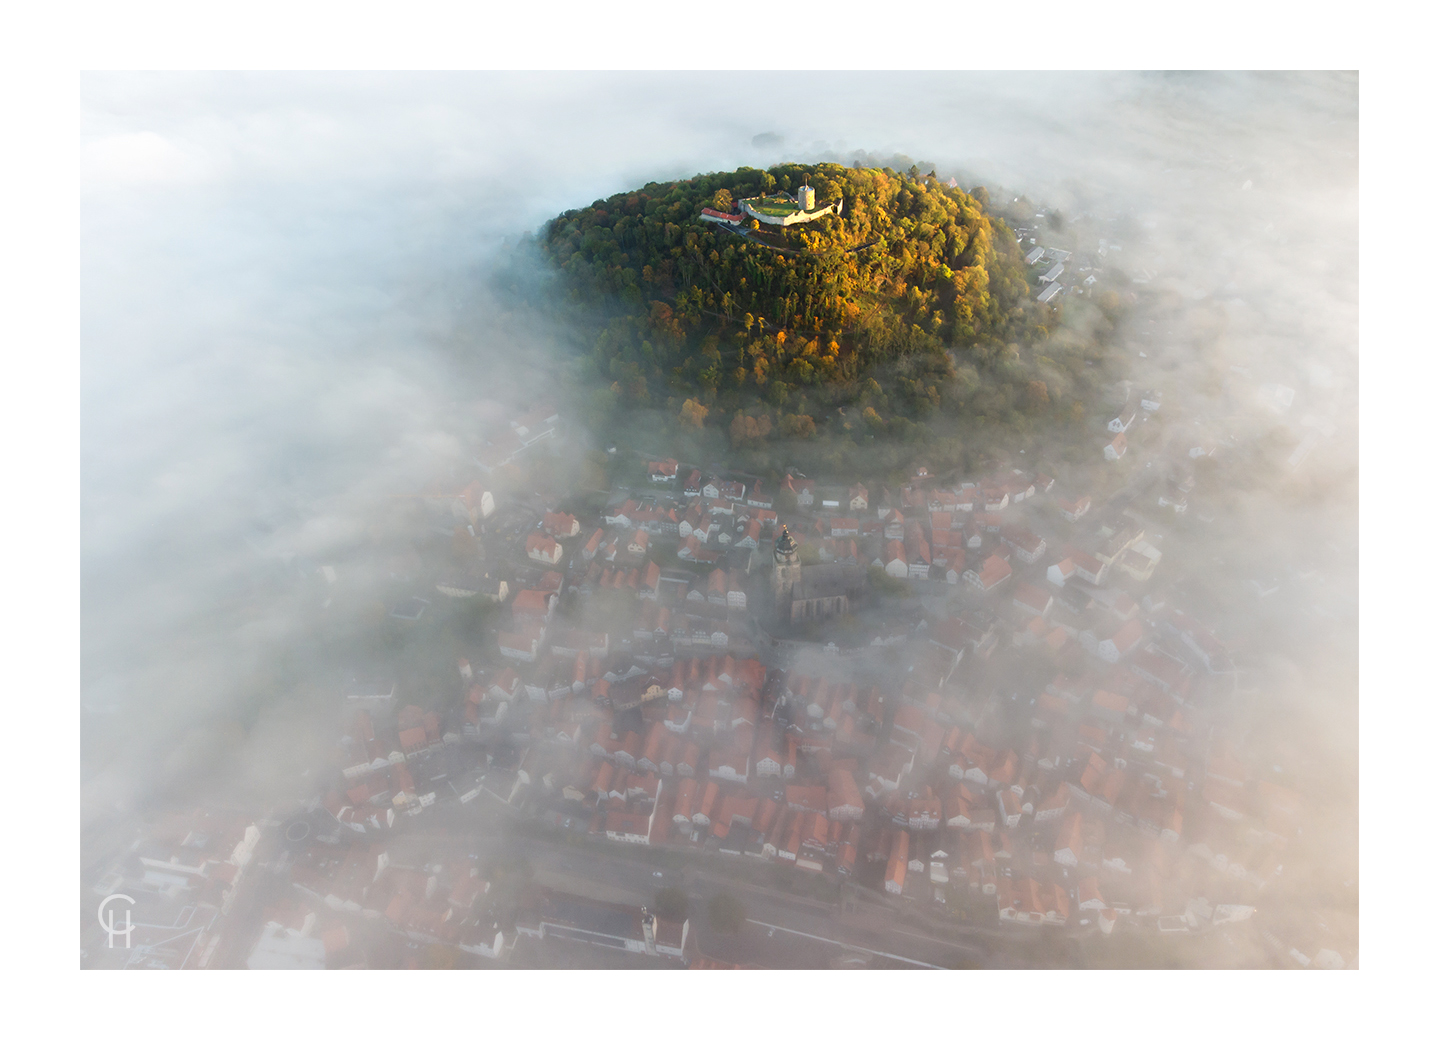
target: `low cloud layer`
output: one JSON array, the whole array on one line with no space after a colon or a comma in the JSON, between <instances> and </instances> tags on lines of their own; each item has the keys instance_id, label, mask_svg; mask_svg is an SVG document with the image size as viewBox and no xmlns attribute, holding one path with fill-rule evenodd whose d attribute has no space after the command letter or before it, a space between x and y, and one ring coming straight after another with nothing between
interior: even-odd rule
<instances>
[{"instance_id":1,"label":"low cloud layer","mask_svg":"<svg viewBox=\"0 0 1439 1040\"><path fill-rule=\"evenodd\" d=\"M369 536L374 504L449 464L460 468L482 402L529 391L556 348L542 317L503 315L489 296L488 271L509 245L553 215L634 185L742 165L903 154L993 194L1026 198L1070 221L1117 221L1124 250L1110 261L1173 301L1162 332L1193 349L1170 353L1165 379L1243 396L1277 383L1295 390L1293 403L1267 420L1300 438L1323 425L1310 499L1280 501L1264 486L1236 495L1231 506L1246 532L1291 524L1326 585L1327 617L1300 617L1262 680L1295 704L1311 679L1295 668L1292 646L1352 641L1357 315L1357 79L1346 75L291 75L105 75L84 79L82 425L83 822L100 826L206 778L255 784L270 762L305 754L303 699L274 695L278 658L309 653L289 575L355 554ZM1355 689L1340 672L1311 723L1341 756L1350 737Z\"/></svg>"}]
</instances>

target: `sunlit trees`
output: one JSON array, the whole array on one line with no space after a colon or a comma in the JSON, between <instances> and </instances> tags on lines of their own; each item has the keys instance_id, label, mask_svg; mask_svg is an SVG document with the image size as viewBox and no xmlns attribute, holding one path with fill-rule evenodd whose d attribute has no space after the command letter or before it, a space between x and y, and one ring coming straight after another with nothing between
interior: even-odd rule
<instances>
[{"instance_id":1,"label":"sunlit trees","mask_svg":"<svg viewBox=\"0 0 1439 1040\"><path fill-rule=\"evenodd\" d=\"M680 414L680 424L693 429L699 429L703 427L705 419L709 413L709 409L698 401L693 399L686 399L682 406Z\"/></svg>"},{"instance_id":2,"label":"sunlit trees","mask_svg":"<svg viewBox=\"0 0 1439 1040\"><path fill-rule=\"evenodd\" d=\"M652 304L663 303L673 314L653 308L653 325L670 332L698 309L686 305L684 293L702 288L720 321L742 312L747 335L766 317L784 332L801 329L833 339L854 332L856 294L898 289L911 326L919 318L925 332L951 343L954 300L961 318L985 311L989 267L1006 262L989 243L997 240L981 207L971 197L930 180L914 181L876 170L850 170L824 165L776 167L781 182L793 184L808 178L822 205L845 199L844 214L785 231L748 221L760 239L746 241L695 220L703 206L726 210L736 198L761 191L775 176L745 169L667 185L648 185L645 191L616 196L588 209L564 214L547 227L543 245L561 270L624 298L631 286ZM874 360L864 343L859 344L861 364ZM1004 282L1023 290L1023 278ZM766 247L787 243L785 252Z\"/></svg>"},{"instance_id":3,"label":"sunlit trees","mask_svg":"<svg viewBox=\"0 0 1439 1040\"><path fill-rule=\"evenodd\" d=\"M730 427L731 440L735 447L743 447L762 440L768 436L772 427L770 416L766 413L759 416L748 416L741 410L735 414Z\"/></svg>"},{"instance_id":4,"label":"sunlit trees","mask_svg":"<svg viewBox=\"0 0 1439 1040\"><path fill-rule=\"evenodd\" d=\"M1072 424L1072 405L1096 388L1097 368L1066 369L1060 381L1026 347L1069 328L1061 315L1033 303L1016 237L991 213L983 191L950 188L919 165L906 176L891 170L821 165L782 164L767 171L746 168L669 183L653 183L556 217L538 243L560 275L559 286L590 328L581 388L609 382L614 393L580 389L589 417L607 424L664 400L676 426L698 432L710 418L735 446L753 450L771 431L756 435L765 410L809 414L775 419L774 430L799 442L850 426L857 443L924 442L927 426L978 421L1022 431L1036 422ZM806 181L814 187L820 207L843 200L843 213L786 228L749 221L745 235L697 219L705 206L727 211L738 201ZM1123 309L1117 295L1100 295L1093 335L1112 335Z\"/></svg>"},{"instance_id":5,"label":"sunlit trees","mask_svg":"<svg viewBox=\"0 0 1439 1040\"><path fill-rule=\"evenodd\" d=\"M782 415L779 422L780 431L784 436L805 439L813 437L816 431L814 419L810 415L796 414Z\"/></svg>"}]
</instances>

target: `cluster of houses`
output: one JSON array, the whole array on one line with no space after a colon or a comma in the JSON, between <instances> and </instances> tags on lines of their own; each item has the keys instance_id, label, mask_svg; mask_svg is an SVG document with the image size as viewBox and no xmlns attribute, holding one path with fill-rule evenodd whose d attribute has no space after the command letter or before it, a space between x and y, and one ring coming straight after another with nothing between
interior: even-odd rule
<instances>
[{"instance_id":1,"label":"cluster of houses","mask_svg":"<svg viewBox=\"0 0 1439 1040\"><path fill-rule=\"evenodd\" d=\"M784 525L796 546L812 545L821 564L877 565L896 580L959 586L969 604L890 643L902 662L888 675L858 679L768 670L721 627L747 609L754 566L775 550L779 521L772 492L663 459L648 465L653 494L615 499L593 525L564 514L545 515L540 562L567 560L564 580L515 596L502 661L467 684L461 739L513 743L514 797L546 806L555 818L614 842L677 845L869 880L893 894L940 898L958 888L995 901L1002 921L1111 927L1121 917L1185 918L1195 867L1260 888L1274 878L1286 833L1271 783L1262 794L1211 748L1207 710L1231 665L1218 639L1147 586L1162 556L1134 516L1098 510L1084 493L1059 493L1051 476L1014 470L944 484L920 468L905 487L872 493L863 485L828 487L791 473L777 486L799 509ZM566 588L583 597L618 592L641 602L633 635L556 629L554 603ZM1022 740L1001 739L983 677L998 654L1042 662L1051 679L1000 704L1001 714L1023 714ZM672 574L652 560L652 539L675 544L688 569ZM714 637L680 642L673 637L691 622L710 622ZM1240 912L1214 895L1226 921Z\"/></svg>"},{"instance_id":2,"label":"cluster of houses","mask_svg":"<svg viewBox=\"0 0 1439 1040\"><path fill-rule=\"evenodd\" d=\"M941 898L958 888L995 901L1001 920L1110 928L1121 918L1188 921L1192 899L1208 898L1226 920L1239 920L1251 904L1226 893L1224 882L1242 881L1255 892L1274 879L1300 811L1296 793L1250 773L1227 745L1207 737L1204 711L1221 657L1203 658L1204 630L1169 610L1113 661L1076 643L1053 660L1054 675L1028 706L1024 739L1000 741L956 686L965 658L982 663L1018 634L992 613L972 610L905 644L901 665L888 683L767 669L755 659L718 654L681 660L657 672L620 656L590 681L542 692L507 669L475 684L525 704L528 728L514 747L514 798L531 801L597 837L618 842L688 847L718 855L746 856L875 883L891 894Z\"/></svg>"},{"instance_id":3,"label":"cluster of houses","mask_svg":"<svg viewBox=\"0 0 1439 1040\"><path fill-rule=\"evenodd\" d=\"M256 817L238 809L201 808L166 812L153 819L92 887L82 955L90 967L131 967L189 969L221 966L221 950L232 918L228 916L241 897L242 890L262 869L256 862L262 833ZM95 903L102 908L96 928ZM111 936L108 929L121 929Z\"/></svg>"},{"instance_id":4,"label":"cluster of houses","mask_svg":"<svg viewBox=\"0 0 1439 1040\"><path fill-rule=\"evenodd\" d=\"M1228 662L1211 633L1154 599L1145 613L1129 597L1096 595L1085 608L1081 638L1058 648L1017 626L1022 612L964 611L902 644L901 664L888 683L767 670L758 660L728 654L688 657L657 671L622 655L608 655L594 672L552 684L507 668L474 681L468 698L523 705L528 727L516 750L514 796L536 799L609 841L678 845L793 864L799 869L856 877L868 863L881 867L884 890L903 896L917 880L941 895L956 883L997 901L1004 921L1064 923L1074 916L1105 931L1121 916L1184 917L1195 863L1259 889L1273 879L1297 803L1292 792L1251 778L1224 747L1202 741L1205 706ZM966 659L980 667L1003 648L1043 654L1054 675L1027 707L1027 737L1018 744L987 738L960 686ZM1083 885L1084 899L1058 897Z\"/></svg>"},{"instance_id":5,"label":"cluster of houses","mask_svg":"<svg viewBox=\"0 0 1439 1040\"><path fill-rule=\"evenodd\" d=\"M454 598L480 596L509 607L509 622L495 635L501 656L516 664L540 664L541 671L586 674L593 656L607 653L612 637L642 643L652 656L667 656L676 648L724 648L746 640L731 622L745 617L753 551L772 538L777 519L770 496L759 487L692 474L683 489L675 488L678 462L651 464L653 481L673 492L618 498L586 524L570 513L548 508L523 538L518 550L533 567L523 575L510 566L505 577L474 563L441 575L435 589ZM613 632L555 623L555 608L562 591L585 600L621 596L639 604L633 632ZM476 481L460 492L431 492L427 500L473 526L494 512L493 496ZM655 549L662 543L671 566L661 568ZM469 724L477 725L479 705L471 705Z\"/></svg>"},{"instance_id":6,"label":"cluster of houses","mask_svg":"<svg viewBox=\"0 0 1439 1040\"><path fill-rule=\"evenodd\" d=\"M1127 435L1137 420L1142 421L1159 410L1162 404L1162 392L1154 389L1138 390L1125 386L1125 400L1117 415L1106 424L1106 431L1114 436L1104 445L1103 454L1106 461L1119 461L1129 452ZM1201 454L1212 453L1212 448L1205 447L1192 451L1190 458L1196 458Z\"/></svg>"},{"instance_id":7,"label":"cluster of houses","mask_svg":"<svg viewBox=\"0 0 1439 1040\"><path fill-rule=\"evenodd\" d=\"M500 803L600 841L658 846L779 863L868 885L899 898L993 906L1000 922L1112 931L1120 921L1180 932L1244 920L1281 870L1284 850L1303 818L1303 800L1215 727L1233 668L1223 644L1151 581L1161 558L1138 516L1096 507L1085 494L1060 492L1050 476L1007 469L975 480L937 481L921 467L903 488L828 487L791 473L772 490L712 475L667 459L650 463L648 491L617 496L593 518L547 508L521 537L528 566L499 577L469 572L441 575L436 590L456 598L483 596L500 605L493 646L456 663L458 694L452 707L406 704L394 682L350 683L343 704L335 781L317 807L325 832L293 859L294 904L270 908L256 963L361 964L352 924L380 926L417 944L440 942L486 957L503 957L515 938L497 925L480 875L469 862L395 865L385 836L403 818L447 801ZM772 571L791 567L796 598L809 570L848 564L943 594L942 617L926 610L877 653L766 665L754 644L757 598L772 556ZM590 934L661 956L684 956L688 926L554 896L522 923L526 934ZM480 479L421 493L428 507L474 532L496 513L495 496ZM156 878L186 873L185 885L225 886L242 867L236 852L154 856ZM519 417L491 448L508 459L555 429L548 407ZM617 602L632 604L622 631L610 622ZM808 544L821 566L790 562ZM796 506L779 521L775 494Z\"/></svg>"},{"instance_id":8,"label":"cluster of houses","mask_svg":"<svg viewBox=\"0 0 1439 1040\"><path fill-rule=\"evenodd\" d=\"M1016 552L1029 563L1044 551L1045 541L1011 518L1008 507L1053 487L1053 478L1012 472L948 487L935 486L923 468L897 495L884 490L872 519L868 516L868 491L861 485L846 490L847 507L859 517L821 516L794 533L798 542L816 541L820 560L880 566L891 577L967 584L985 592L1008 577L1006 558Z\"/></svg>"},{"instance_id":9,"label":"cluster of houses","mask_svg":"<svg viewBox=\"0 0 1439 1040\"><path fill-rule=\"evenodd\" d=\"M297 953L307 948L315 967L367 967L370 947L361 937L379 928L421 947L441 943L483 958L500 959L512 951L517 933L500 927L488 898L491 886L470 858L446 858L431 862L407 863L392 859L396 853L383 841L355 841L343 844L311 843L288 867L294 896L267 908L267 928L279 926L280 934Z\"/></svg>"},{"instance_id":10,"label":"cluster of houses","mask_svg":"<svg viewBox=\"0 0 1439 1040\"><path fill-rule=\"evenodd\" d=\"M1039 244L1040 228L1028 226L1019 226L1013 229L1027 265L1040 271L1036 299L1039 303L1049 303L1064 294L1073 293L1080 295L1093 291L1103 270L1097 265L1112 252L1122 248L1101 238L1093 254L1076 253Z\"/></svg>"},{"instance_id":11,"label":"cluster of houses","mask_svg":"<svg viewBox=\"0 0 1439 1040\"><path fill-rule=\"evenodd\" d=\"M1101 587L1112 573L1147 582L1163 554L1143 539L1143 531L1121 519L1117 525L1076 537L1076 525L1091 512L1089 496L1052 493L1054 478L1011 470L980 480L940 486L921 468L910 483L893 494L886 489L874 514L867 513L868 493L862 486L849 489L848 507L862 516L818 515L789 529L796 543L813 545L822 563L846 563L880 567L893 578L958 585L981 596L1013 590L1017 601L1037 617L1048 618L1055 593L1072 578ZM1044 495L1049 520L1063 520L1057 529L1050 523L1044 535L1035 530L1033 510L1020 504ZM1016 575L1028 571L1043 579L1039 589ZM807 482L792 481L808 494Z\"/></svg>"},{"instance_id":12,"label":"cluster of houses","mask_svg":"<svg viewBox=\"0 0 1439 1040\"><path fill-rule=\"evenodd\" d=\"M1300 809L1296 794L1247 768L1211 728L1210 712L1232 666L1219 640L1149 584L1161 557L1137 517L1098 509L1084 493L1062 494L1048 475L1007 470L973 481L939 482L921 468L902 489L880 489L873 507L865 485L829 487L789 474L775 490L791 493L798 509L783 525L795 544L812 544L822 564L878 565L897 580L957 586L963 605L888 642L897 664L798 672L765 666L730 621L747 619L757 577L781 533L772 492L666 460L649 464L652 492L615 497L593 521L551 510L529 536L526 553L545 569L511 594L496 660L458 666L464 688L459 715L445 719L403 707L389 735L377 738L361 714L347 736L346 790L333 808L340 823L375 834L435 796L412 774L416 762L447 742L483 745L490 779L460 798L493 797L598 839L765 860L857 880L903 898L992 900L1000 921L1112 930L1120 920L1147 921L1162 930L1188 930L1245 918L1254 894L1275 878ZM618 633L556 615L560 598L617 596L636 601L634 632ZM1003 694L989 676L996 666L1022 658L1042 664L1046 682ZM653 558L657 544L677 546L678 567L663 567Z\"/></svg>"},{"instance_id":13,"label":"cluster of houses","mask_svg":"<svg viewBox=\"0 0 1439 1040\"><path fill-rule=\"evenodd\" d=\"M567 633L476 678L468 687L463 738L513 743L514 797L542 805L554 820L616 842L675 845L869 880L892 894L942 898L958 889L994 900L1001 920L1110 928L1127 916L1191 928L1243 918L1248 905L1221 883L1242 882L1256 892L1276 876L1297 805L1295 793L1237 771L1207 715L1232 666L1213 633L1146 587L1162 557L1136 517L1098 511L1086 495L1057 493L1052 477L1012 471L943 486L921 468L906 487L881 491L873 509L865 486L824 487L790 474L778 488L792 493L800 514L785 519L796 544L813 544L822 563L878 564L895 579L958 585L971 605L900 640L898 667L874 682L768 669L729 641L655 646L654 637L674 635L675 615L744 611L753 564L773 549L779 517L766 490L703 474L670 458L649 464L656 495L616 500L593 527L564 517L549 536L574 541L568 584L581 597L617 589L642 601L638 629L625 647L600 634ZM1025 714L1024 740L999 739L990 710L1000 695L974 688L997 653L1043 661L1052 678L1000 707ZM700 576L672 577L651 560L647 536L676 542ZM554 615L552 602L519 605L534 634ZM751 562L736 568L736 548Z\"/></svg>"},{"instance_id":14,"label":"cluster of houses","mask_svg":"<svg viewBox=\"0 0 1439 1040\"><path fill-rule=\"evenodd\" d=\"M339 824L361 834L389 829L398 813L434 804L434 793L422 793L417 783L428 787L431 778L416 762L422 753L443 743L441 716L412 704L394 710L393 694L378 698L372 694L347 707L340 742L342 757L342 785L328 793L324 806Z\"/></svg>"},{"instance_id":15,"label":"cluster of houses","mask_svg":"<svg viewBox=\"0 0 1439 1040\"><path fill-rule=\"evenodd\" d=\"M1109 508L1041 473L1004 469L976 479L938 480L921 467L902 488L828 485L790 473L776 483L726 478L668 459L650 462L648 487L618 495L592 516L544 506L505 549L522 567L454 566L434 580L440 596L498 604L493 645L456 662L457 695L450 706L408 704L394 681L350 682L343 695L334 781L309 816L313 836L288 859L292 895L269 904L251 966L328 967L369 964L365 936L377 928L417 949L436 942L487 958L507 957L518 935L564 935L662 957L689 957L688 924L550 893L513 928L499 926L484 879L471 860L397 863L387 835L405 818L446 802L500 804L601 842L636 844L777 863L870 886L897 898L990 907L1004 924L1112 931L1122 925L1180 933L1245 921L1276 878L1306 812L1302 796L1222 728L1234 667L1222 642L1154 580L1162 556L1138 515ZM812 573L850 568L859 581L874 567L928 595L926 608L871 653L762 658L755 643L784 540L795 602L815 594ZM260 838L254 819L194 817L157 824L111 885L228 910ZM522 468L527 448L555 435L558 414L544 405L507 419L476 452L476 478L428 486L418 494L432 517L493 541L497 502L490 482L500 467ZM1111 422L1113 458L1139 415L1159 408L1159 394L1144 391ZM1168 483L1158 505L1183 512L1193 475ZM192 956L212 959L220 932L205 933Z\"/></svg>"}]
</instances>

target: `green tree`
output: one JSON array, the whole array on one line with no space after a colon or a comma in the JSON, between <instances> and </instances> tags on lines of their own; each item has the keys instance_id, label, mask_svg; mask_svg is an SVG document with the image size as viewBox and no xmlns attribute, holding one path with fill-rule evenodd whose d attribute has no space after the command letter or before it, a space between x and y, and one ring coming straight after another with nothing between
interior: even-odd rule
<instances>
[{"instance_id":1,"label":"green tree","mask_svg":"<svg viewBox=\"0 0 1439 1040\"><path fill-rule=\"evenodd\" d=\"M720 933L733 934L738 932L746 921L746 911L739 899L727 893L723 893L712 897L708 904L708 922L711 928Z\"/></svg>"},{"instance_id":2,"label":"green tree","mask_svg":"<svg viewBox=\"0 0 1439 1040\"><path fill-rule=\"evenodd\" d=\"M802 439L808 439L814 437L816 430L815 422L810 415L789 414L781 417L779 424L780 431L784 436Z\"/></svg>"},{"instance_id":3,"label":"green tree","mask_svg":"<svg viewBox=\"0 0 1439 1040\"><path fill-rule=\"evenodd\" d=\"M908 582L887 573L882 566L871 565L868 570L869 584L880 594L905 598L913 595L913 589Z\"/></svg>"},{"instance_id":4,"label":"green tree","mask_svg":"<svg viewBox=\"0 0 1439 1040\"><path fill-rule=\"evenodd\" d=\"M656 895L655 910L658 915L671 921L684 921L689 916L689 899L681 889L674 887L668 887L660 890Z\"/></svg>"},{"instance_id":5,"label":"green tree","mask_svg":"<svg viewBox=\"0 0 1439 1040\"><path fill-rule=\"evenodd\" d=\"M602 427L606 425L616 410L622 393L620 383L616 382L607 387L599 387L591 392L588 409L588 416L592 424L598 427Z\"/></svg>"}]
</instances>

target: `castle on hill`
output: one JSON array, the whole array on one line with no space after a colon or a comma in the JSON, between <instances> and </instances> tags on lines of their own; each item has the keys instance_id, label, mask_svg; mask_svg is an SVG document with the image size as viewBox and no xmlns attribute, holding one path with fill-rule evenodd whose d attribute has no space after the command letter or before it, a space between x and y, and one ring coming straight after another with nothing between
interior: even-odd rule
<instances>
[{"instance_id":1,"label":"castle on hill","mask_svg":"<svg viewBox=\"0 0 1439 1040\"><path fill-rule=\"evenodd\" d=\"M738 200L735 212L725 213L709 208L702 210L699 220L732 225L738 225L747 216L765 224L783 226L809 222L824 216L842 213L843 199L818 209L815 204L815 190L806 183L793 195L782 191L772 196L759 196Z\"/></svg>"}]
</instances>

